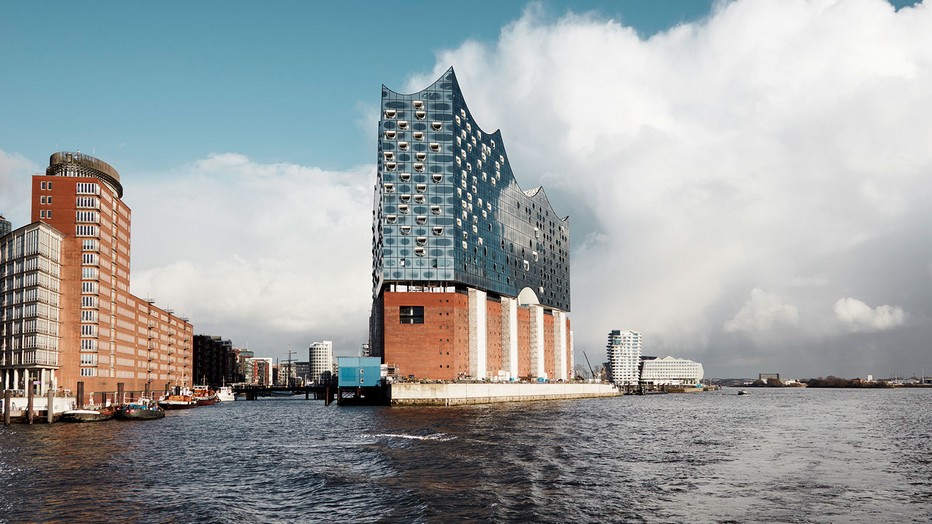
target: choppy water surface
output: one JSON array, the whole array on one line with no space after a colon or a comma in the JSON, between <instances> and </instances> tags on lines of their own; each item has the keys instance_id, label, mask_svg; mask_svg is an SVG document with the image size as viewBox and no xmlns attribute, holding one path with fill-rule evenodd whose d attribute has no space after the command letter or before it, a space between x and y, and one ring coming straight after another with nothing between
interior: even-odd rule
<instances>
[{"instance_id":1,"label":"choppy water surface","mask_svg":"<svg viewBox=\"0 0 932 524\"><path fill-rule=\"evenodd\" d=\"M834 390L752 389L747 397L730 390L697 394L439 408L331 407L301 398L236 402L169 413L164 420L0 427L0 521L121 522L460 522L465 521L584 522L928 522L932 513L932 390Z\"/></svg>"}]
</instances>

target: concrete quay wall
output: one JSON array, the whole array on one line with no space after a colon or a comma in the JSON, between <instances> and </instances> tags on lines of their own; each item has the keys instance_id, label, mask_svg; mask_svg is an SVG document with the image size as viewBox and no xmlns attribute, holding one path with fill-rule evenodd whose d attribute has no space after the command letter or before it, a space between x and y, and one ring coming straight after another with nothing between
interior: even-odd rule
<instances>
[{"instance_id":1,"label":"concrete quay wall","mask_svg":"<svg viewBox=\"0 0 932 524\"><path fill-rule=\"evenodd\" d=\"M546 383L542 384L524 383L439 383L435 384L417 383L395 383L390 386L391 405L453 405L574 399L617 396L621 394L616 388L608 384L570 383Z\"/></svg>"}]
</instances>

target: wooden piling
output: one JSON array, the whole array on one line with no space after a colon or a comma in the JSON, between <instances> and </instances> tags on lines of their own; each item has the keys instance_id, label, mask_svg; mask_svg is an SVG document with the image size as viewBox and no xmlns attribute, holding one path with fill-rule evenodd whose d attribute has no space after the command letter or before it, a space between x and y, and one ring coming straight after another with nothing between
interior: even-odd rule
<instances>
[{"instance_id":1,"label":"wooden piling","mask_svg":"<svg viewBox=\"0 0 932 524\"><path fill-rule=\"evenodd\" d=\"M53 423L54 419L54 390L50 387L47 394L47 399L48 403L47 406L47 423L49 424Z\"/></svg>"},{"instance_id":2,"label":"wooden piling","mask_svg":"<svg viewBox=\"0 0 932 524\"><path fill-rule=\"evenodd\" d=\"M117 396L115 400L115 404L121 404L125 402L124 395L124 383L120 382L121 383L117 383Z\"/></svg>"},{"instance_id":3,"label":"wooden piling","mask_svg":"<svg viewBox=\"0 0 932 524\"><path fill-rule=\"evenodd\" d=\"M84 397L85 393L84 388L84 381L78 381L77 386L76 409L83 409L85 405L84 402Z\"/></svg>"},{"instance_id":4,"label":"wooden piling","mask_svg":"<svg viewBox=\"0 0 932 524\"><path fill-rule=\"evenodd\" d=\"M33 424L34 420L34 387L29 379L27 374L27 424Z\"/></svg>"},{"instance_id":5,"label":"wooden piling","mask_svg":"<svg viewBox=\"0 0 932 524\"><path fill-rule=\"evenodd\" d=\"M3 412L4 425L10 425L11 421L11 415L12 407L11 409L12 395L12 390L5 390L4 393L4 414Z\"/></svg>"}]
</instances>

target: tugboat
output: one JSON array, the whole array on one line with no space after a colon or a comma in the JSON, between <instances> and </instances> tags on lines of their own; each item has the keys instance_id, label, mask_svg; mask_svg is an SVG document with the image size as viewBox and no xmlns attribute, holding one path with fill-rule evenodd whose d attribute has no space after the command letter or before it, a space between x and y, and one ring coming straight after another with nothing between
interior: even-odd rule
<instances>
[{"instance_id":1,"label":"tugboat","mask_svg":"<svg viewBox=\"0 0 932 524\"><path fill-rule=\"evenodd\" d=\"M193 398L198 406L211 405L220 402L220 398L218 396L210 386L204 385L200 386L196 385L193 388Z\"/></svg>"},{"instance_id":2,"label":"tugboat","mask_svg":"<svg viewBox=\"0 0 932 524\"><path fill-rule=\"evenodd\" d=\"M114 418L120 420L147 420L163 418L166 412L150 399L141 398L132 402L120 406L114 414Z\"/></svg>"},{"instance_id":3,"label":"tugboat","mask_svg":"<svg viewBox=\"0 0 932 524\"><path fill-rule=\"evenodd\" d=\"M165 410L184 409L192 408L198 405L191 391L187 389L181 389L180 387L176 387L174 393L162 397L158 402L158 406Z\"/></svg>"}]
</instances>

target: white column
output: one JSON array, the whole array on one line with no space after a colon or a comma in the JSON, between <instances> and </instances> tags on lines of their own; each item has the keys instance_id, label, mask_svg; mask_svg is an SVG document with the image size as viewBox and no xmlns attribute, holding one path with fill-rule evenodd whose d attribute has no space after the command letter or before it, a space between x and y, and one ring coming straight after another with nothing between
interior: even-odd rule
<instances>
[{"instance_id":1,"label":"white column","mask_svg":"<svg viewBox=\"0 0 932 524\"><path fill-rule=\"evenodd\" d=\"M566 316L564 312L560 311L553 311L554 323L553 336L554 360L555 366L553 379L558 380L567 380L567 358L566 351L567 347L565 334Z\"/></svg>"},{"instance_id":2,"label":"white column","mask_svg":"<svg viewBox=\"0 0 932 524\"><path fill-rule=\"evenodd\" d=\"M469 373L475 379L482 379L487 378L487 298L486 292L470 288L468 292L469 322Z\"/></svg>"},{"instance_id":3,"label":"white column","mask_svg":"<svg viewBox=\"0 0 932 524\"><path fill-rule=\"evenodd\" d=\"M531 375L539 378L541 377L546 378L544 362L544 309L539 305L530 305L530 353Z\"/></svg>"},{"instance_id":4,"label":"white column","mask_svg":"<svg viewBox=\"0 0 932 524\"><path fill-rule=\"evenodd\" d=\"M569 345L568 349L569 359L569 364L570 378L574 377L575 371L575 350L573 334L573 330L568 330L569 336Z\"/></svg>"}]
</instances>

